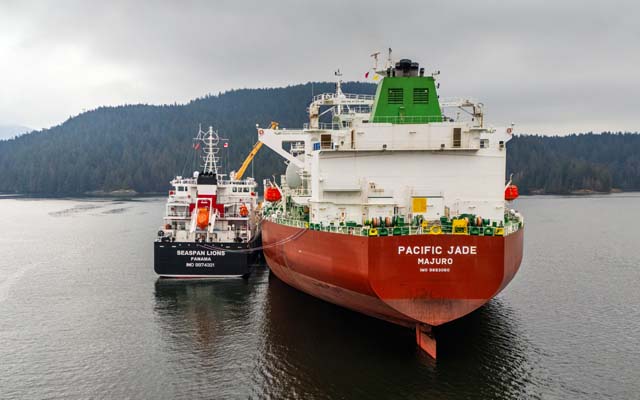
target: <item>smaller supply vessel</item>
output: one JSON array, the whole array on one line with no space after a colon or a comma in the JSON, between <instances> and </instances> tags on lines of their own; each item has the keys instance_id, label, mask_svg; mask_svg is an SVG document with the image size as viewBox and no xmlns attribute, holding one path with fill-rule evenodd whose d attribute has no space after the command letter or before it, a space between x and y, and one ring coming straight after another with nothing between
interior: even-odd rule
<instances>
[{"instance_id":1,"label":"smaller supply vessel","mask_svg":"<svg viewBox=\"0 0 640 400\"><path fill-rule=\"evenodd\" d=\"M154 245L154 269L159 276L165 278L208 278L247 277L251 272L252 267L259 254L260 238L257 187L256 181L249 177L242 180L242 175L255 154L253 150L238 173L231 173L229 179L218 170L220 136L211 126L206 132L200 128L195 141L196 150L201 148L203 163L201 171L195 171L192 177L177 176L171 182L172 188L169 192L164 220Z\"/></svg>"}]
</instances>

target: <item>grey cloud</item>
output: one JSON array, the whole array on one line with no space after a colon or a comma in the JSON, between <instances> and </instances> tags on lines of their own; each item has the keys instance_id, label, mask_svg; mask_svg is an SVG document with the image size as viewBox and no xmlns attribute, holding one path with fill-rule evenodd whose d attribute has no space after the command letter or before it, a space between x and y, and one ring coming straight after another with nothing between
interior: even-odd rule
<instances>
[{"instance_id":1,"label":"grey cloud","mask_svg":"<svg viewBox=\"0 0 640 400\"><path fill-rule=\"evenodd\" d=\"M497 123L516 121L520 130L545 133L611 129L638 130L640 126L635 108L640 79L635 67L640 64L640 29L635 20L640 7L631 1L616 2L614 6L603 2L477 1L335 1L313 2L292 1L110 2L26 2L0 3L0 37L11 38L8 44L0 40L0 57L11 60L0 72L0 121L42 127L57 123L71 114L100 105L138 102L161 103L183 101L208 93L243 87L278 86L316 80L330 80L334 69L341 68L347 80L359 80L370 66L369 53L392 46L395 56L417 59L429 70L441 69L442 96L473 96L487 104L488 119Z\"/></svg>"}]
</instances>

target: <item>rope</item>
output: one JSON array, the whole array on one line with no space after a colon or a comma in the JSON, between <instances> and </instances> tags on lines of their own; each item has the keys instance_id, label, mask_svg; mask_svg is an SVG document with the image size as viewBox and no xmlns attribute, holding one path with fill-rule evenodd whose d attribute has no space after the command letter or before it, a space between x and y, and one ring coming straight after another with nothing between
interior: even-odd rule
<instances>
[{"instance_id":1,"label":"rope","mask_svg":"<svg viewBox=\"0 0 640 400\"><path fill-rule=\"evenodd\" d=\"M188 162L189 164L190 159L190 155L188 153L185 157L185 161L182 168L181 173L182 176L185 176L185 172ZM196 149L193 153L194 155L192 171L195 171L196 165L197 154L197 150Z\"/></svg>"},{"instance_id":2,"label":"rope","mask_svg":"<svg viewBox=\"0 0 640 400\"><path fill-rule=\"evenodd\" d=\"M244 249L230 249L216 246L208 244L197 244L201 247L208 250L215 250L228 252L233 253L250 253L255 251L267 249L282 245L291 241L295 240L301 236L309 230L305 228L297 232L292 235L281 240L264 246L255 247Z\"/></svg>"}]
</instances>

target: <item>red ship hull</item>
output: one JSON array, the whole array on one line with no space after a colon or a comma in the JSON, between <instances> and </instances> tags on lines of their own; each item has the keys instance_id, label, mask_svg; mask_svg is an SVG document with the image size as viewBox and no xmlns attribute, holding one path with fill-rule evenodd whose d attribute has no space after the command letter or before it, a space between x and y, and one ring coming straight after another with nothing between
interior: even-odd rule
<instances>
[{"instance_id":1,"label":"red ship hull","mask_svg":"<svg viewBox=\"0 0 640 400\"><path fill-rule=\"evenodd\" d=\"M265 258L272 272L285 283L311 295L338 305L397 324L416 329L416 338L419 346L436 358L435 341L430 328L461 317L477 309L495 296L512 280L520 265L523 253L523 229L507 236L435 235L423 235L368 237L310 230L302 233L304 229L263 221L262 234Z\"/></svg>"}]
</instances>

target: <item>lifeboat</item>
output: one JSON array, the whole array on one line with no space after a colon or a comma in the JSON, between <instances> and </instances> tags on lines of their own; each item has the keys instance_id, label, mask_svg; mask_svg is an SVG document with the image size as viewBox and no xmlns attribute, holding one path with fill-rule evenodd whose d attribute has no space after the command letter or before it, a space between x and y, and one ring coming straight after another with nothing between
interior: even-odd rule
<instances>
[{"instance_id":1,"label":"lifeboat","mask_svg":"<svg viewBox=\"0 0 640 400\"><path fill-rule=\"evenodd\" d=\"M203 230L207 228L209 221L209 209L207 208L200 208L198 209L197 220L197 225L199 229Z\"/></svg>"},{"instance_id":2,"label":"lifeboat","mask_svg":"<svg viewBox=\"0 0 640 400\"><path fill-rule=\"evenodd\" d=\"M241 217L247 217L249 213L248 208L247 209L246 205L242 204L240 208L239 213Z\"/></svg>"},{"instance_id":3,"label":"lifeboat","mask_svg":"<svg viewBox=\"0 0 640 400\"><path fill-rule=\"evenodd\" d=\"M510 201L512 201L519 197L518 187L516 185L510 184L505 189L505 200Z\"/></svg>"},{"instance_id":4,"label":"lifeboat","mask_svg":"<svg viewBox=\"0 0 640 400\"><path fill-rule=\"evenodd\" d=\"M265 200L270 202L274 202L280 200L281 198L281 194L279 190L277 188L273 187L267 187L265 191Z\"/></svg>"}]
</instances>

